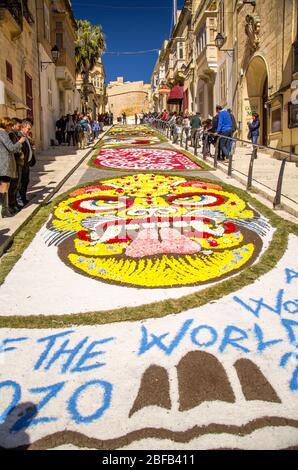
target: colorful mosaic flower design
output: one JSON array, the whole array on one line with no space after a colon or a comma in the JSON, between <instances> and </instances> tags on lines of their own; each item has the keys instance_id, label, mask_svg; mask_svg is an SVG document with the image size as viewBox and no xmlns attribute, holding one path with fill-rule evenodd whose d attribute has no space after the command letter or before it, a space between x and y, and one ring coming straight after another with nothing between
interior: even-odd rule
<instances>
[{"instance_id":1,"label":"colorful mosaic flower design","mask_svg":"<svg viewBox=\"0 0 298 470\"><path fill-rule=\"evenodd\" d=\"M116 149L107 149L101 150L98 156L95 160L94 165L112 168L123 169L152 170L198 170L202 168L192 161L186 156L180 152L175 150L161 149L149 149L120 148Z\"/></svg>"},{"instance_id":2,"label":"colorful mosaic flower design","mask_svg":"<svg viewBox=\"0 0 298 470\"><path fill-rule=\"evenodd\" d=\"M109 135L110 135L116 138L125 138L129 137L144 138L148 138L156 135L155 131L144 125L140 125L138 126L115 126L109 131Z\"/></svg>"},{"instance_id":3,"label":"colorful mosaic flower design","mask_svg":"<svg viewBox=\"0 0 298 470\"><path fill-rule=\"evenodd\" d=\"M135 146L144 145L152 145L160 143L162 141L157 137L150 137L148 138L123 138L119 139L113 138L105 138L103 148L107 148L122 145L131 145Z\"/></svg>"},{"instance_id":4,"label":"colorful mosaic flower design","mask_svg":"<svg viewBox=\"0 0 298 470\"><path fill-rule=\"evenodd\" d=\"M247 206L246 202L235 194L223 190L220 186L198 181L169 176L149 174L138 174L111 179L72 192L69 198L61 202L55 209L52 220L48 227L57 236L57 232L61 232L60 242L58 252L62 260L78 272L99 280L124 286L134 286L146 288L172 287L204 284L225 278L235 273L254 261L260 252L262 245L262 240L259 234L249 228L258 226L259 215Z\"/></svg>"}]
</instances>

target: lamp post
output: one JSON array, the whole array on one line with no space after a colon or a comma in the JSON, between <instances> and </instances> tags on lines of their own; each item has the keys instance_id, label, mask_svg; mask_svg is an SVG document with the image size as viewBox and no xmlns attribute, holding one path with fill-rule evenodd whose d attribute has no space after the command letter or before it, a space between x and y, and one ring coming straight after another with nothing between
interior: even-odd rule
<instances>
[{"instance_id":1,"label":"lamp post","mask_svg":"<svg viewBox=\"0 0 298 470\"><path fill-rule=\"evenodd\" d=\"M218 32L216 37L214 41L217 48L219 50L223 52L232 52L232 57L234 54L235 49L222 49L223 45L224 45L225 39L223 35L219 32Z\"/></svg>"},{"instance_id":2,"label":"lamp post","mask_svg":"<svg viewBox=\"0 0 298 470\"><path fill-rule=\"evenodd\" d=\"M41 61L40 63L41 67L41 71L46 70L46 69L48 66L48 65L53 63L56 64L59 58L60 54L59 48L58 48L56 44L51 50L52 61Z\"/></svg>"}]
</instances>

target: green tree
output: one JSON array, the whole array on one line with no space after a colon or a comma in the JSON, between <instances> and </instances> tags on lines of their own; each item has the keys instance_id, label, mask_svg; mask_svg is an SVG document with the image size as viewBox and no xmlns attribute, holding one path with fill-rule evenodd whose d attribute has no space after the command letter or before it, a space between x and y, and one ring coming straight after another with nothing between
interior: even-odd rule
<instances>
[{"instance_id":1,"label":"green tree","mask_svg":"<svg viewBox=\"0 0 298 470\"><path fill-rule=\"evenodd\" d=\"M105 37L102 29L101 25L93 25L87 20L77 20L78 31L77 32L77 39L75 45L76 71L79 73L84 70L87 73L92 70L96 62L100 58L102 52L106 47Z\"/></svg>"}]
</instances>

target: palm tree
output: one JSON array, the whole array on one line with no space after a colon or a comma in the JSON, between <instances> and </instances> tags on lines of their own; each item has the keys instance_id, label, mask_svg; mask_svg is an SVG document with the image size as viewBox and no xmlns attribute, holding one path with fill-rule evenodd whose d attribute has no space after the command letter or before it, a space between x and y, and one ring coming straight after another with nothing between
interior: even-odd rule
<instances>
[{"instance_id":1,"label":"palm tree","mask_svg":"<svg viewBox=\"0 0 298 470\"><path fill-rule=\"evenodd\" d=\"M78 20L77 23L78 28L77 35L77 39L75 43L75 47L76 69L77 73L84 71L87 75L92 69L101 55L102 51L106 48L105 38L101 25L93 25L87 20Z\"/></svg>"}]
</instances>

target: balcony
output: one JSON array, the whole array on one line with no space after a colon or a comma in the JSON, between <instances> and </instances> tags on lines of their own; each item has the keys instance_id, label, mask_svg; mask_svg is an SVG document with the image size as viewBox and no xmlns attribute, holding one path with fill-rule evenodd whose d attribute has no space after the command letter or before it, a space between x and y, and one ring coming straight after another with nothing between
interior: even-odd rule
<instances>
[{"instance_id":1,"label":"balcony","mask_svg":"<svg viewBox=\"0 0 298 470\"><path fill-rule=\"evenodd\" d=\"M59 54L59 58L56 64L56 79L61 82L63 89L68 90L73 89L74 84L75 80L75 66L74 62L65 49L60 49Z\"/></svg>"},{"instance_id":2,"label":"balcony","mask_svg":"<svg viewBox=\"0 0 298 470\"><path fill-rule=\"evenodd\" d=\"M0 8L0 24L1 26L5 25L8 29L10 33L11 39L12 40L16 39L22 33L23 27L23 18L22 5L21 0L2 0Z\"/></svg>"},{"instance_id":3,"label":"balcony","mask_svg":"<svg viewBox=\"0 0 298 470\"><path fill-rule=\"evenodd\" d=\"M195 66L197 71L198 77L205 81L213 80L217 69L218 50L215 44L216 26L216 21L215 12L205 11L203 15L198 22L196 26L195 39L196 37L196 55Z\"/></svg>"}]
</instances>

